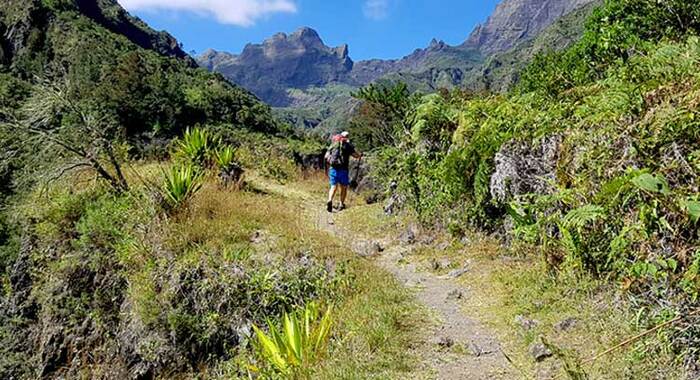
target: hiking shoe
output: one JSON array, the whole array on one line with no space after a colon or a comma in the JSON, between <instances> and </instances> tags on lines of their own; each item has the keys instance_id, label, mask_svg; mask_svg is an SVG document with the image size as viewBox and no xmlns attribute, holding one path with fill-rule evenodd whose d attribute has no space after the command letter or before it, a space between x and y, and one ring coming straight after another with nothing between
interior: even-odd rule
<instances>
[{"instance_id":1,"label":"hiking shoe","mask_svg":"<svg viewBox=\"0 0 700 380\"><path fill-rule=\"evenodd\" d=\"M338 206L338 211L342 211L346 209L347 208L345 204L340 204L339 208Z\"/></svg>"},{"instance_id":2,"label":"hiking shoe","mask_svg":"<svg viewBox=\"0 0 700 380\"><path fill-rule=\"evenodd\" d=\"M333 206L332 202L327 202L326 208L329 213L333 211Z\"/></svg>"}]
</instances>

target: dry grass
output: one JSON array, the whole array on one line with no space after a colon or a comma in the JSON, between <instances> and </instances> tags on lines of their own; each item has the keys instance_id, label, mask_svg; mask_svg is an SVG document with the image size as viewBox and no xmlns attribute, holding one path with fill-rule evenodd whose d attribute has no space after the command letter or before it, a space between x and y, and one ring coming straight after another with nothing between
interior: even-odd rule
<instances>
[{"instance_id":1,"label":"dry grass","mask_svg":"<svg viewBox=\"0 0 700 380\"><path fill-rule=\"evenodd\" d=\"M553 358L536 364L528 352L530 345L541 337L570 354L568 361L584 360L604 351L637 332L633 325L634 311L621 292L604 280L597 280L585 275L570 273L551 274L545 264L532 255L526 254L522 257L511 256L498 240L474 232L460 241L438 234L431 237L428 244L420 244L420 240L407 260L417 264L425 270L443 274L458 268L469 268L468 272L457 280L470 291L463 304L465 315L480 321L496 333L503 345L504 350L526 377L567 379L561 360ZM583 368L591 379L678 379L682 372L669 356L644 357L634 346L613 353L592 363L586 363ZM349 210L340 220L347 227L361 233L373 233L377 237L396 236L408 222L381 216L380 207L375 205ZM537 321L537 325L529 330L522 327L515 320L517 315ZM575 325L569 329L556 328L556 324L568 318L575 318ZM653 336L637 344L637 348L656 344Z\"/></svg>"},{"instance_id":2,"label":"dry grass","mask_svg":"<svg viewBox=\"0 0 700 380\"><path fill-rule=\"evenodd\" d=\"M279 259L307 256L333 265L342 272L342 283L336 311L337 319L329 356L315 369L312 378L408 378L419 362L411 348L418 338L415 332L421 325L421 316L409 293L392 280L388 280L391 275L358 258L340 241L317 227L313 215L303 208L304 203L324 198L325 184L318 175L310 176L291 187L267 180L253 173L247 173L248 191L230 191L222 189L210 179L194 198L188 209L169 221L168 245L179 251L202 251L225 252L228 247L248 247L255 252L253 259L263 259L272 255ZM206 377L232 378L236 365L227 362L209 371ZM244 353L233 361L246 360Z\"/></svg>"}]
</instances>

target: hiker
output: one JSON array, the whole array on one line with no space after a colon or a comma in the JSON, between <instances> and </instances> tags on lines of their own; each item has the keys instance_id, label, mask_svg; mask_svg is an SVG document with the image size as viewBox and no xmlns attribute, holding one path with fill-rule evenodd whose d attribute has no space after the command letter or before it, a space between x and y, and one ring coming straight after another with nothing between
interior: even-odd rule
<instances>
[{"instance_id":1,"label":"hiker","mask_svg":"<svg viewBox=\"0 0 700 380\"><path fill-rule=\"evenodd\" d=\"M345 131L340 134L333 136L332 143L328 149L325 156L326 162L330 167L328 174L330 182L330 187L327 204L327 211L332 213L333 207L333 202L338 186L340 189L340 202L339 211L346 209L345 201L347 196L347 190L350 183L349 168L350 156L360 159L362 157L361 153L355 150L354 146L349 142L349 132Z\"/></svg>"}]
</instances>

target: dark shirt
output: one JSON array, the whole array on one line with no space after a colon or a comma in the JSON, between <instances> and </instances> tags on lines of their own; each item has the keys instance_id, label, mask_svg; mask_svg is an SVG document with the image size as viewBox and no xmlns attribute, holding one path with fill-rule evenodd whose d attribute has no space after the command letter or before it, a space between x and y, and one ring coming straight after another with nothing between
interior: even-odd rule
<instances>
[{"instance_id":1,"label":"dark shirt","mask_svg":"<svg viewBox=\"0 0 700 380\"><path fill-rule=\"evenodd\" d=\"M346 141L342 143L341 149L341 153L343 158L343 165L333 166L337 170L349 170L350 158L356 151L353 145L350 142Z\"/></svg>"}]
</instances>

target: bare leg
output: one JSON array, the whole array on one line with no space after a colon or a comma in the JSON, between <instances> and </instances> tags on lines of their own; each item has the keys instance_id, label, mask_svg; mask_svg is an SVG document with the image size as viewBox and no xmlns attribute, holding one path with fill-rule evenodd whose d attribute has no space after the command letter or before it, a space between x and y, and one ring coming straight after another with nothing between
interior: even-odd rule
<instances>
[{"instance_id":1,"label":"bare leg","mask_svg":"<svg viewBox=\"0 0 700 380\"><path fill-rule=\"evenodd\" d=\"M329 191L328 198L328 202L332 202L333 200L338 186L337 185L335 186L331 186ZM341 193L342 195L342 190Z\"/></svg>"},{"instance_id":2,"label":"bare leg","mask_svg":"<svg viewBox=\"0 0 700 380\"><path fill-rule=\"evenodd\" d=\"M345 202L347 195L347 186L341 185L340 188L341 192L340 193L341 206L345 206Z\"/></svg>"}]
</instances>

